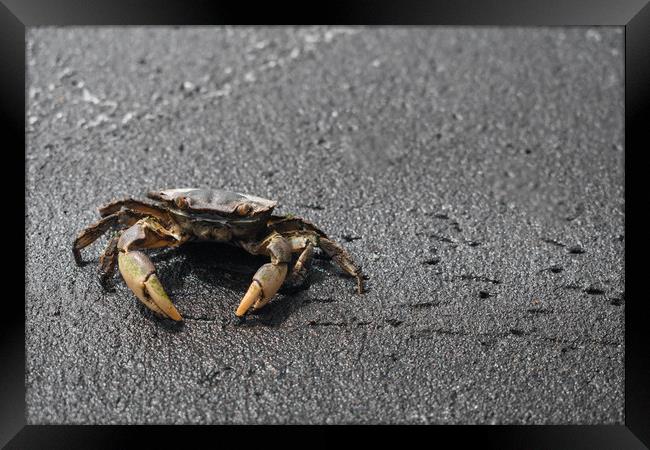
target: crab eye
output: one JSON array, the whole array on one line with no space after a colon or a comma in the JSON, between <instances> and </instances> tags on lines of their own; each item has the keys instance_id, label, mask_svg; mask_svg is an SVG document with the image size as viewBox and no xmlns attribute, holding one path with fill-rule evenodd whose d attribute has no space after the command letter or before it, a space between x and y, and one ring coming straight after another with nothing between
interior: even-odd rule
<instances>
[{"instance_id":1,"label":"crab eye","mask_svg":"<svg viewBox=\"0 0 650 450\"><path fill-rule=\"evenodd\" d=\"M183 197L178 197L174 199L174 201L175 205L179 208L183 208L187 206L187 202L185 198Z\"/></svg>"},{"instance_id":2,"label":"crab eye","mask_svg":"<svg viewBox=\"0 0 650 450\"><path fill-rule=\"evenodd\" d=\"M246 215L251 212L252 208L249 204L244 203L237 206L236 211L238 215L242 216Z\"/></svg>"}]
</instances>

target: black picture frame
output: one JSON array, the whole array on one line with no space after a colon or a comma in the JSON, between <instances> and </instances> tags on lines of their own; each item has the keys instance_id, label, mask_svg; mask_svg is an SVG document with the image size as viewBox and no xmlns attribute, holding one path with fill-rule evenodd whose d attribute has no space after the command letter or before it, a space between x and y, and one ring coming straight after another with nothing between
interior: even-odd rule
<instances>
[{"instance_id":1,"label":"black picture frame","mask_svg":"<svg viewBox=\"0 0 650 450\"><path fill-rule=\"evenodd\" d=\"M131 2L123 1L27 0L0 0L0 122L4 131L2 142L5 159L14 165L10 171L25 183L25 27L52 25L202 25L275 23L290 24L400 24L526 26L604 25L625 27L625 241L642 239L643 231L634 225L629 214L635 185L640 189L640 178L633 173L644 168L633 164L647 147L647 123L650 88L650 4L643 0L549 0L542 2L531 0L511 0L426 2L422 1L368 1L345 4L330 2L309 7L297 2L251 6L245 3L166 0ZM630 297L640 277L634 277L634 255L642 256L643 247L633 248L626 246L625 258L627 298L625 313L625 426L562 426L424 427L429 432L438 433L459 443L476 442L487 448L644 448L650 443L650 355L644 322L647 302L643 296ZM196 438L197 428L170 427L42 426L25 425L25 326L24 305L5 290L3 322L0 331L0 444L12 448L70 448L125 447L135 443L135 435L144 434L152 446L156 440L168 443L167 438L186 431ZM3 196L5 204L6 227L16 229L24 225L25 198L13 183ZM6 280L16 280L21 270L14 260L14 252L5 248L6 267L17 275L5 274ZM24 242L14 242L17 252L26 250ZM212 433L212 427L200 427L200 434ZM265 437L276 428L264 427Z\"/></svg>"}]
</instances>

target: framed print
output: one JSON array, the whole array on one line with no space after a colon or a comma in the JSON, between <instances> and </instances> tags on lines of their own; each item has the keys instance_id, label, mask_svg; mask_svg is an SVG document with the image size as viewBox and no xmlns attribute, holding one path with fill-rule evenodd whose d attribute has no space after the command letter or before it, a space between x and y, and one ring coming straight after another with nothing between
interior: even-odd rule
<instances>
[{"instance_id":1,"label":"framed print","mask_svg":"<svg viewBox=\"0 0 650 450\"><path fill-rule=\"evenodd\" d=\"M2 117L13 140L5 148L24 193L11 180L6 191L6 240L24 250L25 304L7 299L3 338L2 443L14 448L125 445L147 425L437 425L418 429L499 448L644 448L648 443L648 362L643 297L635 294L634 255L643 251L626 245L639 235L629 215L636 167L646 133L649 7L642 2L557 2L542 8L535 2L463 4L331 6L296 18L297 5L238 9L216 3L144 2L135 6L111 2L2 2ZM177 428L159 427L162 438ZM25 225L23 244L14 234Z\"/></svg>"}]
</instances>

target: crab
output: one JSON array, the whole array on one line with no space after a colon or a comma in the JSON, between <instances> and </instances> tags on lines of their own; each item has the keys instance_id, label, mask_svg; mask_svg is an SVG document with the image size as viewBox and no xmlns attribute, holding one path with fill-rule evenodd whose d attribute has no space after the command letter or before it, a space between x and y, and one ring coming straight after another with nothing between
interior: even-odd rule
<instances>
[{"instance_id":1,"label":"crab","mask_svg":"<svg viewBox=\"0 0 650 450\"><path fill-rule=\"evenodd\" d=\"M109 230L117 230L99 259L101 280L104 287L114 273L116 264L126 284L140 301L157 315L181 322L182 317L163 288L151 259L141 250L177 247L189 241L220 242L239 247L251 254L268 256L270 261L259 268L235 312L236 316L241 318L250 310L258 310L266 305L284 284L293 287L305 285L309 263L316 247L321 249L345 272L356 279L357 293L364 293L364 277L361 270L344 248L307 220L291 215L274 215L273 211L279 202L251 195L223 190L186 188L149 191L146 196L154 202L129 198L113 201L99 208L101 220L83 229L73 243L73 255L78 266L82 264L81 251Z\"/></svg>"}]
</instances>

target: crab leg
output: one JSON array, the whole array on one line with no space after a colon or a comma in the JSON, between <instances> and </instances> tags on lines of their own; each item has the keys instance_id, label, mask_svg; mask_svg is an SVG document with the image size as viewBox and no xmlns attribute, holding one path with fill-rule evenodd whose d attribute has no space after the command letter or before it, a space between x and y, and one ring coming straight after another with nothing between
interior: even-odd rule
<instances>
[{"instance_id":1,"label":"crab leg","mask_svg":"<svg viewBox=\"0 0 650 450\"><path fill-rule=\"evenodd\" d=\"M241 317L252 307L257 310L267 304L277 292L284 281L287 274L288 268L287 264L291 261L291 247L288 241L280 235L276 233L268 240L268 245L260 251L267 254L271 257L271 263L264 264L256 273L248 290L242 299L236 311L236 316Z\"/></svg>"},{"instance_id":2,"label":"crab leg","mask_svg":"<svg viewBox=\"0 0 650 450\"><path fill-rule=\"evenodd\" d=\"M87 227L79 233L73 244L73 254L77 265L81 265L81 257L80 250L91 244L110 229L118 224L118 214L112 214L107 216L95 223Z\"/></svg>"},{"instance_id":3,"label":"crab leg","mask_svg":"<svg viewBox=\"0 0 650 450\"><path fill-rule=\"evenodd\" d=\"M147 255L134 249L141 248L158 248L178 245L182 242L174 236L151 218L147 218L139 221L123 232L117 244L119 252L118 259L118 267L127 285L144 305L156 313L176 321L181 321L182 317L169 298L155 272L155 267Z\"/></svg>"},{"instance_id":4,"label":"crab leg","mask_svg":"<svg viewBox=\"0 0 650 450\"><path fill-rule=\"evenodd\" d=\"M363 275L360 267L357 266L344 248L337 243L325 237L320 237L319 242L319 247L326 253L346 272L357 279L357 290L358 294L362 294L364 291Z\"/></svg>"},{"instance_id":5,"label":"crab leg","mask_svg":"<svg viewBox=\"0 0 650 450\"><path fill-rule=\"evenodd\" d=\"M123 231L119 231L109 242L99 259L100 267L100 282L104 288L108 288L108 282L113 274L117 264L118 254L117 244ZM123 208L117 212L120 228L128 227L133 225L139 220L147 216L142 213L124 208Z\"/></svg>"},{"instance_id":6,"label":"crab leg","mask_svg":"<svg viewBox=\"0 0 650 450\"><path fill-rule=\"evenodd\" d=\"M117 246L121 233L114 236L109 243L102 254L101 254L99 259L100 265L100 273L101 275L100 279L102 286L107 287L108 285L108 281L114 272L117 262L118 250Z\"/></svg>"},{"instance_id":7,"label":"crab leg","mask_svg":"<svg viewBox=\"0 0 650 450\"><path fill-rule=\"evenodd\" d=\"M313 255L314 245L308 241L305 246L294 250L295 251L301 252L286 280L282 288L282 293L291 293L300 289L305 285L307 278L309 265Z\"/></svg>"},{"instance_id":8,"label":"crab leg","mask_svg":"<svg viewBox=\"0 0 650 450\"><path fill-rule=\"evenodd\" d=\"M81 265L81 256L80 251L94 242L111 228L120 228L132 225L139 219L144 217L145 213L141 211L136 211L124 208L108 214L102 214L103 218L87 227L79 233L73 244L73 254L77 265Z\"/></svg>"},{"instance_id":9,"label":"crab leg","mask_svg":"<svg viewBox=\"0 0 650 450\"><path fill-rule=\"evenodd\" d=\"M313 255L313 246L310 241L300 255L293 268L289 278L294 283L300 283L304 282L306 275L309 263Z\"/></svg>"},{"instance_id":10,"label":"crab leg","mask_svg":"<svg viewBox=\"0 0 650 450\"><path fill-rule=\"evenodd\" d=\"M121 210L126 209L132 212L138 213L142 216L152 216L162 220L167 220L168 216L165 210L155 205L135 199L129 198L127 199L117 200L102 206L98 210L101 216L104 217L116 213Z\"/></svg>"}]
</instances>

